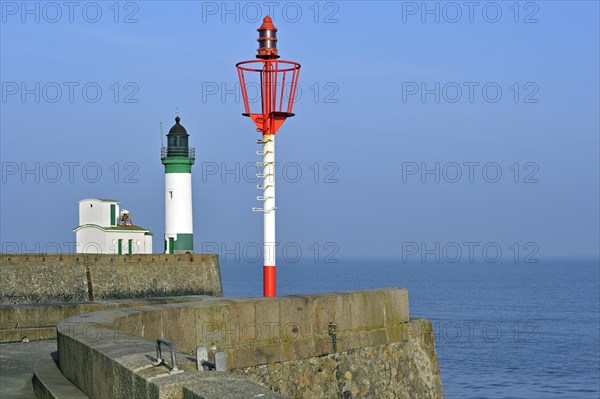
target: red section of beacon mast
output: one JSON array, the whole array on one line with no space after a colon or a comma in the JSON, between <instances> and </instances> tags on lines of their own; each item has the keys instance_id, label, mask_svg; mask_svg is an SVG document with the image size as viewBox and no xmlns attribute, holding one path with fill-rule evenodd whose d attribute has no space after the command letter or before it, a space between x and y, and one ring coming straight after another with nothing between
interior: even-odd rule
<instances>
[{"instance_id":1,"label":"red section of beacon mast","mask_svg":"<svg viewBox=\"0 0 600 399\"><path fill-rule=\"evenodd\" d=\"M256 60L243 61L236 64L245 108L244 116L250 117L263 138L257 142L263 145L263 150L257 153L263 155L263 162L259 163L263 170L264 184L256 187L264 191L264 195L256 198L265 202L263 208L253 208L253 210L263 212L264 216L264 262L263 273L264 283L263 290L264 296L276 296L275 249L275 150L275 134L287 118L295 115L292 113L300 68L300 64L292 61L279 60L277 45L277 31L270 17L266 16L259 30L259 47L257 51ZM260 108L249 101L247 76L250 80L252 75L258 82L261 97Z\"/></svg>"}]
</instances>

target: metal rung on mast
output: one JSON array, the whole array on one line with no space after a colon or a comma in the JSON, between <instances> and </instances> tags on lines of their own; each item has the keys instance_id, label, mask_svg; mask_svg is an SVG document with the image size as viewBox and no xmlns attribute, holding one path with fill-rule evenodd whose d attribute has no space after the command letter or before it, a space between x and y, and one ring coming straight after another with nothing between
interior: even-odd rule
<instances>
[{"instance_id":1,"label":"metal rung on mast","mask_svg":"<svg viewBox=\"0 0 600 399\"><path fill-rule=\"evenodd\" d=\"M274 207L268 210L266 210L263 208L253 207L252 210L254 212L271 213L269 212L277 210L277 207Z\"/></svg>"},{"instance_id":2,"label":"metal rung on mast","mask_svg":"<svg viewBox=\"0 0 600 399\"><path fill-rule=\"evenodd\" d=\"M269 185L271 184L267 185L257 185L256 188L260 190L265 190L266 188L273 187L273 185Z\"/></svg>"}]
</instances>

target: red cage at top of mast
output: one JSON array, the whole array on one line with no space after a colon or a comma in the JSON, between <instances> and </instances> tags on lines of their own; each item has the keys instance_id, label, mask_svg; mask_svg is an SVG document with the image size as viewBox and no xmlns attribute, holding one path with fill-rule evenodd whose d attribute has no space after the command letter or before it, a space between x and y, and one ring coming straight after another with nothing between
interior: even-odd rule
<instances>
[{"instance_id":1,"label":"red cage at top of mast","mask_svg":"<svg viewBox=\"0 0 600 399\"><path fill-rule=\"evenodd\" d=\"M294 116L293 108L300 68L300 64L293 61L279 60L277 45L276 29L270 17L266 15L260 28L258 28L259 36L257 40L259 44L256 60L243 61L236 64L245 108L244 116L249 116L255 123L259 132L264 135L271 135L275 134L286 118ZM247 78L251 74L259 75L257 77L261 95L260 108L249 100Z\"/></svg>"}]
</instances>

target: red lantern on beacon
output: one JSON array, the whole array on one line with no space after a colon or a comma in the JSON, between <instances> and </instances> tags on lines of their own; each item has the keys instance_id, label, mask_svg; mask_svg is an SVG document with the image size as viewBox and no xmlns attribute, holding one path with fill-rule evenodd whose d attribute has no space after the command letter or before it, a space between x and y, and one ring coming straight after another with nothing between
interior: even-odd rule
<instances>
[{"instance_id":1,"label":"red lantern on beacon","mask_svg":"<svg viewBox=\"0 0 600 399\"><path fill-rule=\"evenodd\" d=\"M277 48L277 30L270 17L266 15L261 26L258 30L259 34L256 60L243 61L236 64L245 108L243 115L249 117L256 124L256 129L263 137L256 142L263 147L256 154L262 156L262 162L256 162L262 172L256 176L263 180L257 187L263 193L256 199L263 202L263 207L253 207L253 211L263 213L264 230L263 265L263 296L268 297L276 295L276 213L275 188L275 137L277 132L287 118L294 116L293 108L300 68L300 64L293 61L280 60ZM249 92L260 94L260 102L257 94L249 99Z\"/></svg>"}]
</instances>

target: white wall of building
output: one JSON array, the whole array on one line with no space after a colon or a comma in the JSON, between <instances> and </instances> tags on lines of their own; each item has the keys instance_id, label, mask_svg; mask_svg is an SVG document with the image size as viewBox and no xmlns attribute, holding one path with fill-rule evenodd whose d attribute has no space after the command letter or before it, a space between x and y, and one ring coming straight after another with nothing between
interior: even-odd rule
<instances>
[{"instance_id":1,"label":"white wall of building","mask_svg":"<svg viewBox=\"0 0 600 399\"><path fill-rule=\"evenodd\" d=\"M145 231L133 231L129 230L119 231L105 230L99 227L93 226L84 226L77 229L76 233L77 253L119 254L119 240L121 240L121 255L129 254L129 240L132 240L132 254L152 254L152 235L145 235Z\"/></svg>"},{"instance_id":2,"label":"white wall of building","mask_svg":"<svg viewBox=\"0 0 600 399\"><path fill-rule=\"evenodd\" d=\"M90 226L88 227L83 227L77 230L76 233L77 253L93 253L104 254L108 253L106 234L102 229Z\"/></svg>"},{"instance_id":3,"label":"white wall of building","mask_svg":"<svg viewBox=\"0 0 600 399\"><path fill-rule=\"evenodd\" d=\"M119 214L119 206L117 201L111 202L94 199L87 199L79 201L79 225L92 224L106 227L109 226L114 225L111 220L111 205L115 205L115 216L118 220Z\"/></svg>"},{"instance_id":4,"label":"white wall of building","mask_svg":"<svg viewBox=\"0 0 600 399\"><path fill-rule=\"evenodd\" d=\"M119 254L119 242L121 249L121 255L130 254L129 242L131 241L131 254L152 254L152 235L146 230L138 226L122 225L118 226L119 210L118 201L91 199L86 199L79 202L79 217L80 225L75 229L77 248L77 253L115 254ZM114 206L114 212L111 212L111 205ZM114 221L112 217L114 213Z\"/></svg>"},{"instance_id":5,"label":"white wall of building","mask_svg":"<svg viewBox=\"0 0 600 399\"><path fill-rule=\"evenodd\" d=\"M151 235L144 235L144 244L143 251L145 252L139 252L142 253L152 253L152 246L153 236Z\"/></svg>"}]
</instances>

